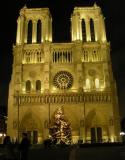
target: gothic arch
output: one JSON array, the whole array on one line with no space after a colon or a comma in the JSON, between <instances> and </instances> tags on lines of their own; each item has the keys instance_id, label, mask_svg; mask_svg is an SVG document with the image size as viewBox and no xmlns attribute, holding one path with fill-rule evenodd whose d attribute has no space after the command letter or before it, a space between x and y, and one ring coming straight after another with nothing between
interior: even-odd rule
<instances>
[{"instance_id":1,"label":"gothic arch","mask_svg":"<svg viewBox=\"0 0 125 160\"><path fill-rule=\"evenodd\" d=\"M109 128L106 117L104 117L106 116L102 114L101 111L99 111L95 109L91 110L86 116L86 122L85 120L86 124L85 122L86 126L85 124L86 130L86 137L87 137L91 139L91 143L96 142L102 142L104 136L105 136L106 140L109 135Z\"/></svg>"},{"instance_id":2,"label":"gothic arch","mask_svg":"<svg viewBox=\"0 0 125 160\"><path fill-rule=\"evenodd\" d=\"M41 127L42 125L40 120L36 115L31 112L27 112L29 113L25 113L25 114L22 118L21 122L20 123L20 132L30 131L35 130L37 130L41 132L42 127L41 129Z\"/></svg>"},{"instance_id":3,"label":"gothic arch","mask_svg":"<svg viewBox=\"0 0 125 160\"><path fill-rule=\"evenodd\" d=\"M104 123L106 124L106 120L105 116L100 113L100 112L95 110L96 109L91 110L86 116L86 121L87 127L98 126Z\"/></svg>"}]
</instances>

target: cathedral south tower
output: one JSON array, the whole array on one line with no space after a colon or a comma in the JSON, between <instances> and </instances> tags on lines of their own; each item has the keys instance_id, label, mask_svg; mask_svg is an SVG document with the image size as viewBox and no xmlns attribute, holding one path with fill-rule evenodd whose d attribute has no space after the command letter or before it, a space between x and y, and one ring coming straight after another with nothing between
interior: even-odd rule
<instances>
[{"instance_id":1,"label":"cathedral south tower","mask_svg":"<svg viewBox=\"0 0 125 160\"><path fill-rule=\"evenodd\" d=\"M55 113L61 108L67 120L70 124L71 130L72 143L76 143L80 140L90 143L101 142L105 142L109 141L114 142L120 141L120 120L115 81L113 76L110 55L110 43L107 42L104 18L101 10L99 6L95 5L90 7L75 7L71 16L71 42L67 43L56 43L52 42L52 19L51 14L48 8L31 8L23 7L20 12L17 22L17 28L16 43L13 47L13 66L10 84L9 87L8 112L7 134L14 138L19 140L23 132L27 132L33 144L34 143L41 143L49 137L49 129Z\"/></svg>"}]
</instances>

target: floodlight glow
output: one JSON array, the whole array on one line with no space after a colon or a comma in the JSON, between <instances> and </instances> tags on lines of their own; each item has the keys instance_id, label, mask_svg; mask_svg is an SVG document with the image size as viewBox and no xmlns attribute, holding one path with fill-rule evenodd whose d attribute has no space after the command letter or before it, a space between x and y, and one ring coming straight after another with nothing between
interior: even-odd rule
<instances>
[{"instance_id":1,"label":"floodlight glow","mask_svg":"<svg viewBox=\"0 0 125 160\"><path fill-rule=\"evenodd\" d=\"M123 136L125 135L125 132L120 132L120 135Z\"/></svg>"}]
</instances>

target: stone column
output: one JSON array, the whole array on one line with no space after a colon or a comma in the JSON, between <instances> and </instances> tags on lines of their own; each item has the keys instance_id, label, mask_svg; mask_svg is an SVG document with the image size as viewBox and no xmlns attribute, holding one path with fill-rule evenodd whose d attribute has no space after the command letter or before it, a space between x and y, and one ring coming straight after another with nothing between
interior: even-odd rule
<instances>
[{"instance_id":1,"label":"stone column","mask_svg":"<svg viewBox=\"0 0 125 160\"><path fill-rule=\"evenodd\" d=\"M23 43L24 41L24 16L22 14L20 17L20 43Z\"/></svg>"},{"instance_id":2,"label":"stone column","mask_svg":"<svg viewBox=\"0 0 125 160\"><path fill-rule=\"evenodd\" d=\"M49 69L49 64L46 64L44 67L44 89L46 93L49 91L49 77L50 79L49 72L50 72Z\"/></svg>"},{"instance_id":3,"label":"stone column","mask_svg":"<svg viewBox=\"0 0 125 160\"><path fill-rule=\"evenodd\" d=\"M33 24L32 37L32 43L36 43L37 33L37 21L35 20L33 20Z\"/></svg>"},{"instance_id":4,"label":"stone column","mask_svg":"<svg viewBox=\"0 0 125 160\"><path fill-rule=\"evenodd\" d=\"M73 40L72 38L73 41L78 40L78 18L77 14L74 14L72 17L72 32Z\"/></svg>"},{"instance_id":5,"label":"stone column","mask_svg":"<svg viewBox=\"0 0 125 160\"><path fill-rule=\"evenodd\" d=\"M50 16L49 21L49 38L48 36L49 40L48 38L49 42L52 42L52 18Z\"/></svg>"},{"instance_id":6,"label":"stone column","mask_svg":"<svg viewBox=\"0 0 125 160\"><path fill-rule=\"evenodd\" d=\"M71 31L72 41L74 41L74 16L72 16L71 21Z\"/></svg>"},{"instance_id":7,"label":"stone column","mask_svg":"<svg viewBox=\"0 0 125 160\"><path fill-rule=\"evenodd\" d=\"M79 19L79 37L82 42L82 21L83 20Z\"/></svg>"},{"instance_id":8,"label":"stone column","mask_svg":"<svg viewBox=\"0 0 125 160\"><path fill-rule=\"evenodd\" d=\"M87 41L91 41L90 26L90 19L88 17L85 19L86 29L86 37Z\"/></svg>"},{"instance_id":9,"label":"stone column","mask_svg":"<svg viewBox=\"0 0 125 160\"><path fill-rule=\"evenodd\" d=\"M77 13L75 16L75 21L76 33L76 40L79 40L79 17Z\"/></svg>"},{"instance_id":10,"label":"stone column","mask_svg":"<svg viewBox=\"0 0 125 160\"><path fill-rule=\"evenodd\" d=\"M114 127L114 121L113 117L110 117L109 120L109 141L111 142L115 142L115 138Z\"/></svg>"},{"instance_id":11,"label":"stone column","mask_svg":"<svg viewBox=\"0 0 125 160\"><path fill-rule=\"evenodd\" d=\"M81 91L83 86L83 79L82 72L82 68L81 64L77 64L77 79L78 77L77 82L78 86L78 90Z\"/></svg>"},{"instance_id":12,"label":"stone column","mask_svg":"<svg viewBox=\"0 0 125 160\"><path fill-rule=\"evenodd\" d=\"M95 37L95 41L98 41L99 39L99 30L98 19L96 18L94 18L94 27Z\"/></svg>"},{"instance_id":13,"label":"stone column","mask_svg":"<svg viewBox=\"0 0 125 160\"><path fill-rule=\"evenodd\" d=\"M24 33L24 43L27 43L27 39L28 27L28 22L29 21L25 20Z\"/></svg>"},{"instance_id":14,"label":"stone column","mask_svg":"<svg viewBox=\"0 0 125 160\"><path fill-rule=\"evenodd\" d=\"M45 41L49 41L49 34L50 28L49 23L50 25L49 20L49 15L46 15L45 24L46 28L45 29Z\"/></svg>"},{"instance_id":15,"label":"stone column","mask_svg":"<svg viewBox=\"0 0 125 160\"><path fill-rule=\"evenodd\" d=\"M17 22L17 29L16 42L18 44L20 44L20 17L19 15Z\"/></svg>"},{"instance_id":16,"label":"stone column","mask_svg":"<svg viewBox=\"0 0 125 160\"><path fill-rule=\"evenodd\" d=\"M50 81L50 65L49 67L50 58L49 60L50 56L49 57L50 53L50 43L46 43L44 47L45 59L44 72L44 88L45 92L48 92L49 91Z\"/></svg>"},{"instance_id":17,"label":"stone column","mask_svg":"<svg viewBox=\"0 0 125 160\"><path fill-rule=\"evenodd\" d=\"M42 32L41 30L42 34L42 38L41 38L43 43L44 41L45 43L46 33L46 28L45 17L42 21Z\"/></svg>"},{"instance_id":18,"label":"stone column","mask_svg":"<svg viewBox=\"0 0 125 160\"><path fill-rule=\"evenodd\" d=\"M100 24L101 28L100 26L101 30L101 33L100 34L102 35L100 36L102 41L104 42L107 41L106 36L105 26L104 19L103 15L100 15Z\"/></svg>"}]
</instances>

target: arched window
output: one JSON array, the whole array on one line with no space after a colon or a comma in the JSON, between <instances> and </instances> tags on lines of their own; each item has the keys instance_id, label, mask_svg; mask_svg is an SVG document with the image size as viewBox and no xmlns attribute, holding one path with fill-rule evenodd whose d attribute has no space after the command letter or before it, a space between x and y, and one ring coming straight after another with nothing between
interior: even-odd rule
<instances>
[{"instance_id":1,"label":"arched window","mask_svg":"<svg viewBox=\"0 0 125 160\"><path fill-rule=\"evenodd\" d=\"M99 79L97 77L95 80L95 85L96 89L99 89Z\"/></svg>"},{"instance_id":2,"label":"arched window","mask_svg":"<svg viewBox=\"0 0 125 160\"><path fill-rule=\"evenodd\" d=\"M94 27L94 23L93 19L90 19L90 29L91 37L91 41L93 41L94 43L95 39L95 34Z\"/></svg>"},{"instance_id":3,"label":"arched window","mask_svg":"<svg viewBox=\"0 0 125 160\"><path fill-rule=\"evenodd\" d=\"M36 91L41 91L41 82L42 81L38 80L36 82Z\"/></svg>"},{"instance_id":4,"label":"arched window","mask_svg":"<svg viewBox=\"0 0 125 160\"><path fill-rule=\"evenodd\" d=\"M41 26L42 28L41 20L38 20L37 25L37 43L41 43Z\"/></svg>"},{"instance_id":5,"label":"arched window","mask_svg":"<svg viewBox=\"0 0 125 160\"><path fill-rule=\"evenodd\" d=\"M86 31L85 20L83 18L81 24L82 22L82 38L83 42L86 42Z\"/></svg>"},{"instance_id":6,"label":"arched window","mask_svg":"<svg viewBox=\"0 0 125 160\"><path fill-rule=\"evenodd\" d=\"M26 83L26 92L30 92L31 90L31 84L30 80L27 80Z\"/></svg>"},{"instance_id":7,"label":"arched window","mask_svg":"<svg viewBox=\"0 0 125 160\"><path fill-rule=\"evenodd\" d=\"M87 78L86 81L86 89L90 89L90 79Z\"/></svg>"},{"instance_id":8,"label":"arched window","mask_svg":"<svg viewBox=\"0 0 125 160\"><path fill-rule=\"evenodd\" d=\"M27 43L31 44L32 42L32 22L31 19L28 23L28 32Z\"/></svg>"}]
</instances>

